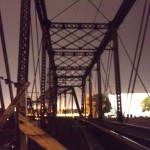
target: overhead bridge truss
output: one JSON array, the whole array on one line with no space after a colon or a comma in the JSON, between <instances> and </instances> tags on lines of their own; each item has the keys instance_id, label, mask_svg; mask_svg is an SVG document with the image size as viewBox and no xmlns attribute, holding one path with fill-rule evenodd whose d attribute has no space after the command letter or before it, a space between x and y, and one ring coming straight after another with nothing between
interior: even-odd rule
<instances>
[{"instance_id":1,"label":"overhead bridge truss","mask_svg":"<svg viewBox=\"0 0 150 150\"><path fill-rule=\"evenodd\" d=\"M78 81L78 85L82 85L83 81L79 78L77 77L82 76L82 78L86 78L85 73L89 68L88 67L92 62L94 58L95 53L99 45L108 29L108 24L104 23L74 23L55 23L48 21L47 20L47 25L48 25L51 38L51 43L52 43L55 66L53 66L56 71L57 76L59 77L58 82L58 86L63 83L60 81L64 80L66 82L65 85L69 87L71 82L73 84L70 86L76 86L76 85ZM67 75L72 77L68 80L66 80ZM110 50L113 47L109 46L108 46Z\"/></svg>"},{"instance_id":2,"label":"overhead bridge truss","mask_svg":"<svg viewBox=\"0 0 150 150\"><path fill-rule=\"evenodd\" d=\"M118 38L117 31L119 27L135 2L135 0L124 0L113 20L107 23L81 23L59 22L52 22L48 19L44 0L34 0L42 33L42 50L41 75L40 96L36 101L26 97L26 92L29 85L28 79L29 73L30 37L31 11L31 0L21 0L20 30L19 43L19 49L17 83L17 96L12 101L7 110L3 114L0 121L0 127L1 129L15 109L16 110L14 116L16 117L15 130L15 139L17 150L20 147L18 127L19 121L18 119L19 113L26 116L26 111L30 106L33 111L33 104L35 103L40 106L40 114L41 128L45 129L45 113L49 111L51 116L56 117L57 111L57 100L63 98L66 107L67 94L71 94L72 102L74 99L79 115L81 116L85 109L86 93L86 88L88 85L90 112L89 117L92 117L92 73L93 69L97 73L98 99L99 103L98 107L99 111L98 115L101 120L103 117L103 111L101 79L101 74L100 55L106 50L112 51L114 55L114 62L115 82L117 110L117 120L121 122L123 118L122 115L121 92L120 74L119 57ZM0 25L1 27L0 34L4 51L5 51L2 23L0 18ZM76 88L81 89L81 106L79 105L78 96L76 92ZM0 88L0 95L2 98L2 91ZM21 116L22 120L26 122L25 118ZM48 61L48 67L46 66Z\"/></svg>"},{"instance_id":3,"label":"overhead bridge truss","mask_svg":"<svg viewBox=\"0 0 150 150\"><path fill-rule=\"evenodd\" d=\"M115 79L117 99L117 114L118 122L122 120L121 94L119 62L118 43L117 34L117 30L131 8L135 1L136 0L124 0L118 11L116 15L112 21L108 23L74 23L56 22L52 22L48 19L44 0L35 0L35 4L42 32L42 60L41 91L41 105L43 106L41 111L44 116L45 97L49 97L49 105L55 117L57 110L57 96L61 94L66 94L68 90L65 89L71 88L75 99L77 99L74 88L79 87L82 91L82 101L81 108L77 107L80 115L84 107L86 81L89 80L89 90L90 104L92 104L92 96L91 73L94 66L98 72L98 78L97 76L98 84L98 89L99 101L101 105L99 105L100 114L99 115L101 119L102 109L101 86L100 65L100 57L102 53L106 50L112 50L114 53ZM45 64L46 60L45 52L46 50L49 57L48 78L48 83L46 80L45 74L46 70ZM25 19L21 21L21 28L22 30L27 25L24 22L25 20L28 24L27 23L28 28L29 26L30 17L28 15ZM24 60L27 62L19 66L20 68L24 67L28 65L27 60L28 56L24 59L24 55L19 55L19 61ZM24 45L29 45L29 41L27 40L26 43L20 43L20 54L22 53L21 50ZM22 76L22 72L18 72L18 77ZM24 7L25 11L22 10L22 15L27 11ZM27 76L28 71L24 71L26 72L25 77L25 81ZM45 83L49 84L45 90ZM25 39L29 39L29 35L27 33L28 37L24 37ZM22 3L26 4L26 0L23 0ZM18 78L18 80L22 80L22 78ZM92 110L89 111L92 113ZM19 34L23 34L22 32ZM20 39L22 36L20 35ZM27 52L28 55L28 49Z\"/></svg>"},{"instance_id":4,"label":"overhead bridge truss","mask_svg":"<svg viewBox=\"0 0 150 150\"><path fill-rule=\"evenodd\" d=\"M49 27L49 28L53 29L51 28L64 29L76 29L80 30L85 29L90 29L94 30L93 29L97 30L102 29L108 29L108 24L106 23L61 23L48 21L46 22Z\"/></svg>"}]
</instances>

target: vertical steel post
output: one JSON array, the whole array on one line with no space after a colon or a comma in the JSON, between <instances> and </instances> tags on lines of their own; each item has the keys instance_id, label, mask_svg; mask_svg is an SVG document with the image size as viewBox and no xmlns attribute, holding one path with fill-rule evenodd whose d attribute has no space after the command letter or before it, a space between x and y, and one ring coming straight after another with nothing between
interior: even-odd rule
<instances>
[{"instance_id":1,"label":"vertical steel post","mask_svg":"<svg viewBox=\"0 0 150 150\"><path fill-rule=\"evenodd\" d=\"M114 60L115 76L115 82L116 90L117 106L117 121L121 122L123 121L122 112L121 96L121 87L120 76L120 72L119 57L118 44L118 40L117 31L115 31L114 33L113 31L112 37L113 41L114 55Z\"/></svg>"},{"instance_id":2,"label":"vertical steel post","mask_svg":"<svg viewBox=\"0 0 150 150\"><path fill-rule=\"evenodd\" d=\"M45 94L45 89L46 75L46 44L45 40L46 41L44 33L45 33L45 30L44 30L42 38L42 60L41 64L42 62L41 67L42 65L41 69L42 67L41 74L41 88L40 86L41 90L41 128L44 129L45 129L45 116L44 118L45 110L45 97L46 99Z\"/></svg>"},{"instance_id":3,"label":"vertical steel post","mask_svg":"<svg viewBox=\"0 0 150 150\"><path fill-rule=\"evenodd\" d=\"M91 76L91 72L90 70L89 77L89 102L90 112L89 116L91 119L93 115L92 106L92 83Z\"/></svg>"},{"instance_id":4,"label":"vertical steel post","mask_svg":"<svg viewBox=\"0 0 150 150\"><path fill-rule=\"evenodd\" d=\"M18 75L17 79L18 83L21 82L27 82L28 80L28 74L29 58L29 47L30 31L30 0L22 0L21 3L21 8L20 25L20 29L19 46L19 53L18 70ZM26 113L26 109L25 98L19 105L19 111L23 114L25 115ZM19 86L17 89L18 92L19 88Z\"/></svg>"},{"instance_id":5,"label":"vertical steel post","mask_svg":"<svg viewBox=\"0 0 150 150\"><path fill-rule=\"evenodd\" d=\"M72 116L73 114L73 92L71 92L72 98Z\"/></svg>"},{"instance_id":6,"label":"vertical steel post","mask_svg":"<svg viewBox=\"0 0 150 150\"><path fill-rule=\"evenodd\" d=\"M0 100L1 108L2 112L5 111L5 106L3 96L1 84L1 79L0 82Z\"/></svg>"},{"instance_id":7,"label":"vertical steel post","mask_svg":"<svg viewBox=\"0 0 150 150\"><path fill-rule=\"evenodd\" d=\"M87 105L87 100L86 91L85 94L85 102L84 109L85 115L84 116L86 117Z\"/></svg>"},{"instance_id":8,"label":"vertical steel post","mask_svg":"<svg viewBox=\"0 0 150 150\"><path fill-rule=\"evenodd\" d=\"M57 83L57 78L58 77L54 76L54 82L53 93L54 93L53 97L54 95L53 100L53 116L56 117L57 111L57 86L58 88ZM54 74L54 71L53 72Z\"/></svg>"},{"instance_id":9,"label":"vertical steel post","mask_svg":"<svg viewBox=\"0 0 150 150\"><path fill-rule=\"evenodd\" d=\"M60 98L59 109L61 114L62 107L61 103L62 101L62 97L60 93Z\"/></svg>"},{"instance_id":10,"label":"vertical steel post","mask_svg":"<svg viewBox=\"0 0 150 150\"><path fill-rule=\"evenodd\" d=\"M81 112L78 101L76 93L74 87L72 87L72 92L75 100L76 106L78 110L79 116L81 116Z\"/></svg>"},{"instance_id":11,"label":"vertical steel post","mask_svg":"<svg viewBox=\"0 0 150 150\"><path fill-rule=\"evenodd\" d=\"M66 91L65 89L64 98L64 106L65 116L66 114Z\"/></svg>"},{"instance_id":12,"label":"vertical steel post","mask_svg":"<svg viewBox=\"0 0 150 150\"><path fill-rule=\"evenodd\" d=\"M48 99L49 100L48 107L48 111L51 115L52 111L52 89L51 76L51 71L50 66L49 64L48 77L47 75L48 79L48 87L49 85L48 90L48 94L47 92L48 95Z\"/></svg>"},{"instance_id":13,"label":"vertical steel post","mask_svg":"<svg viewBox=\"0 0 150 150\"><path fill-rule=\"evenodd\" d=\"M86 86L86 81L85 83L86 79L87 78L83 78L82 81L82 94L81 107L81 113L85 112L84 111L85 98L86 94L85 88Z\"/></svg>"},{"instance_id":14,"label":"vertical steel post","mask_svg":"<svg viewBox=\"0 0 150 150\"><path fill-rule=\"evenodd\" d=\"M30 11L31 1L29 0L21 0L21 7L20 24L20 30L19 45L18 70L17 82L19 83L26 82L28 81L28 77L29 59L29 50L30 32ZM18 119L16 119L16 125L17 123L16 132L16 149L19 150L20 150L20 146L21 147L27 148L27 145L24 145L19 142L26 139L25 138L22 134L20 134L19 130L19 126ZM18 118L18 111L24 115L25 117L26 113L26 106L27 102L26 97L26 93L24 93L24 97L17 107L16 118ZM19 93L20 87L19 85L17 88L17 93Z\"/></svg>"},{"instance_id":15,"label":"vertical steel post","mask_svg":"<svg viewBox=\"0 0 150 150\"><path fill-rule=\"evenodd\" d=\"M53 73L51 61L51 55L49 58L49 71L48 76L49 82L48 80L49 87L48 91L49 105L49 111L52 116L53 110L53 93L54 95L53 90L54 83L53 78Z\"/></svg>"},{"instance_id":16,"label":"vertical steel post","mask_svg":"<svg viewBox=\"0 0 150 150\"><path fill-rule=\"evenodd\" d=\"M98 115L99 119L102 119L103 117L103 113L102 106L103 102L102 98L102 94L101 81L101 75L100 70L101 72L100 67L100 57L97 62L97 72L98 86L98 107L99 113L98 111L99 114Z\"/></svg>"}]
</instances>

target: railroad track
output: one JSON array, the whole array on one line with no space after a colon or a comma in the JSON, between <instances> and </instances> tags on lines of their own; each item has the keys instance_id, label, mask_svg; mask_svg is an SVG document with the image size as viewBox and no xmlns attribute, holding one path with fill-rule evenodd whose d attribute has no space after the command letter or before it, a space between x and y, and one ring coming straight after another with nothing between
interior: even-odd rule
<instances>
[{"instance_id":1,"label":"railroad track","mask_svg":"<svg viewBox=\"0 0 150 150\"><path fill-rule=\"evenodd\" d=\"M124 123L114 122L102 121L93 119L93 120L90 121L93 122L102 126L119 134L128 138L145 146L149 148L150 148L150 128L134 125Z\"/></svg>"},{"instance_id":2,"label":"railroad track","mask_svg":"<svg viewBox=\"0 0 150 150\"><path fill-rule=\"evenodd\" d=\"M134 126L126 124L124 124L116 122L108 122L106 121L93 119L91 120L80 118L49 118L48 121L46 128L46 131L55 138L66 147L70 150L150 150L150 132L149 128L143 128L139 126ZM7 147L9 147L9 145L3 145L3 150ZM44 150L42 149L37 146L39 150ZM34 144L30 143L28 144L31 146Z\"/></svg>"},{"instance_id":3,"label":"railroad track","mask_svg":"<svg viewBox=\"0 0 150 150\"><path fill-rule=\"evenodd\" d=\"M144 128L137 126L133 126L125 124L119 123L106 122L101 120L92 120L80 119L79 122L83 124L93 135L97 140L102 145L103 149L114 150L112 149L130 150L149 150L150 148L150 138L149 140L150 135L149 132L150 132L149 128Z\"/></svg>"},{"instance_id":4,"label":"railroad track","mask_svg":"<svg viewBox=\"0 0 150 150\"><path fill-rule=\"evenodd\" d=\"M75 124L77 128L78 126L78 131L79 129L82 134L84 138L84 139L86 142L89 150L104 150L104 148L101 144L97 138L95 138L94 134L87 128L89 128L86 124L76 120L74 120L74 124Z\"/></svg>"}]
</instances>

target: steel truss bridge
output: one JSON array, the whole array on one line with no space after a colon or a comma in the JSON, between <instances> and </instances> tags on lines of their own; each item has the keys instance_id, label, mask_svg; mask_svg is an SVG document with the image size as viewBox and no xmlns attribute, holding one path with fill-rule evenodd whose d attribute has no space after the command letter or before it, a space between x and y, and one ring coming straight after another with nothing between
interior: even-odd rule
<instances>
[{"instance_id":1,"label":"steel truss bridge","mask_svg":"<svg viewBox=\"0 0 150 150\"><path fill-rule=\"evenodd\" d=\"M7 110L3 110L3 116L0 120L0 127L2 128L13 113L16 121L17 130L19 120L24 121L27 109L33 110L33 104L40 105L40 111L38 112L40 116L40 125L42 129L45 129L45 114L47 114L51 117L57 117L58 103L58 98L61 106L61 99L64 99L66 108L67 99L65 95L71 95L73 100L75 102L79 116L84 118L85 114L84 114L86 107L85 103L86 101L86 90L89 89L89 103L90 107L89 118L92 118L93 114L92 107L92 71L96 72L99 105L98 106L99 111L98 118L103 120L102 87L102 81L100 60L101 54L105 51L111 51L113 54L114 64L116 100L117 106L117 122L123 122L121 97L120 72L119 59L118 36L117 31L135 2L135 0L124 0L121 5L113 20L108 23L83 23L61 22L53 22L49 20L44 0L34 0L42 35L41 38L41 57L42 55L41 67L40 94L37 100L33 100L30 98L26 98L26 92L28 89L29 84L28 79L30 75L29 72L30 37L31 15L31 0L21 0L21 10L19 52L17 83L13 82L8 79L6 80L9 85L10 92L12 92L11 84L15 84L17 88L17 96L12 101ZM6 49L3 35L2 20L1 21L1 37L4 50ZM81 106L80 106L76 89L78 87L81 91ZM4 106L4 101L1 99L1 106ZM8 72L10 68L6 65ZM16 111L14 113L14 107ZM20 115L20 119L18 119Z\"/></svg>"}]
</instances>

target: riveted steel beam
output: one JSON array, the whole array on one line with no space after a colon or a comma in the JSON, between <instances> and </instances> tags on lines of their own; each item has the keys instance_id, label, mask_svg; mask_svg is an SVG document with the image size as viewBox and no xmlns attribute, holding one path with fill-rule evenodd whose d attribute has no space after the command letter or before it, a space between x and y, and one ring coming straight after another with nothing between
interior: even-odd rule
<instances>
[{"instance_id":1,"label":"riveted steel beam","mask_svg":"<svg viewBox=\"0 0 150 150\"><path fill-rule=\"evenodd\" d=\"M99 115L98 113L99 117L99 119L102 119L104 114L103 113L103 109L102 96L102 90L101 83L102 85L101 80L101 70L100 59L99 57L97 64L97 80L98 82L97 86L98 90L98 107L99 113L98 111Z\"/></svg>"},{"instance_id":2,"label":"riveted steel beam","mask_svg":"<svg viewBox=\"0 0 150 150\"><path fill-rule=\"evenodd\" d=\"M89 52L87 51L92 52L90 51L95 52L98 48L99 47L89 48L82 48L84 47L73 48L63 47L63 46L59 48L55 48L54 46L53 50L57 52L64 50L69 51L75 51L80 50L85 51ZM108 47L104 49L107 51L108 51L112 50L111 46L110 48Z\"/></svg>"},{"instance_id":3,"label":"riveted steel beam","mask_svg":"<svg viewBox=\"0 0 150 150\"><path fill-rule=\"evenodd\" d=\"M89 64L89 68L86 71L85 76L89 76L87 75L91 72L90 71L98 60L100 55L102 54L108 44L111 40L112 39L111 37L113 36L111 36L113 32L117 30L125 18L128 13L135 2L137 0L124 0L115 17L114 18L109 24L108 30L105 35L98 48L97 49L96 54L93 59L90 65Z\"/></svg>"},{"instance_id":4,"label":"riveted steel beam","mask_svg":"<svg viewBox=\"0 0 150 150\"><path fill-rule=\"evenodd\" d=\"M106 23L66 23L56 22L52 22L48 20L47 19L45 23L48 24L49 28L53 29L51 28L62 29L80 29L78 30L85 29L92 29L96 30L101 29L108 29L108 24Z\"/></svg>"},{"instance_id":5,"label":"riveted steel beam","mask_svg":"<svg viewBox=\"0 0 150 150\"><path fill-rule=\"evenodd\" d=\"M30 6L31 8L31 0L21 0L21 6L20 23L20 29L19 44L19 48L18 65L18 70L17 79L17 83L23 82L27 82L28 80L29 61L29 51L30 33L30 21L31 17L30 10L31 12ZM23 91L21 100L18 105L14 106L14 109L16 106L16 112L14 115L16 119L15 120L15 139L16 149L18 149L23 148L21 142L22 142L21 138L25 138L21 135L20 136L20 132L18 128L19 123L18 118L18 112L22 113L25 117L26 113L26 105L27 101L26 96L26 90ZM22 90L20 86L18 86L17 89L17 94L18 96L21 90ZM25 150L27 147L27 145L24 145ZM14 100L13 100L11 104L13 104Z\"/></svg>"},{"instance_id":6,"label":"riveted steel beam","mask_svg":"<svg viewBox=\"0 0 150 150\"><path fill-rule=\"evenodd\" d=\"M117 119L120 123L121 122L123 121L122 114L122 109L121 94L121 87L120 74L120 70L119 57L118 42L118 38L117 33L116 31L113 35L114 49L114 59L115 75L115 81L116 91L117 107Z\"/></svg>"},{"instance_id":7,"label":"riveted steel beam","mask_svg":"<svg viewBox=\"0 0 150 150\"><path fill-rule=\"evenodd\" d=\"M73 52L59 51L60 52L55 51L54 54L54 55L61 56L94 56L94 52Z\"/></svg>"},{"instance_id":8,"label":"riveted steel beam","mask_svg":"<svg viewBox=\"0 0 150 150\"><path fill-rule=\"evenodd\" d=\"M30 0L22 0L21 5L21 13L20 30L19 47L19 54L18 71L18 82L23 81L21 80L25 81L28 81L28 72L29 56L29 47L30 31Z\"/></svg>"},{"instance_id":9,"label":"riveted steel beam","mask_svg":"<svg viewBox=\"0 0 150 150\"><path fill-rule=\"evenodd\" d=\"M74 87L72 87L72 93L74 97L75 101L78 111L78 112L81 117L81 109L80 109L77 97Z\"/></svg>"},{"instance_id":10,"label":"riveted steel beam","mask_svg":"<svg viewBox=\"0 0 150 150\"><path fill-rule=\"evenodd\" d=\"M58 88L67 88L78 87L82 87L82 83L81 85L77 85L65 86L59 86L58 84Z\"/></svg>"},{"instance_id":11,"label":"riveted steel beam","mask_svg":"<svg viewBox=\"0 0 150 150\"><path fill-rule=\"evenodd\" d=\"M56 111L56 109L54 109L58 106L56 106L57 102L57 92L56 85L57 85L55 65L54 59L54 55L52 47L51 39L49 33L49 28L47 23L44 22L47 20L47 14L45 5L45 1L43 0L35 0L36 9L38 14L39 19L45 42L45 47L47 50L47 52L49 56L49 65L50 71L52 75L53 76L49 77L51 81L49 82L53 83L51 87L50 88L49 95L51 95L49 102L52 107L54 115L55 115Z\"/></svg>"},{"instance_id":12,"label":"riveted steel beam","mask_svg":"<svg viewBox=\"0 0 150 150\"><path fill-rule=\"evenodd\" d=\"M63 76L60 75L56 77L59 79L60 78L76 78L74 79L79 78L83 78L83 76L71 76L61 75Z\"/></svg>"},{"instance_id":13,"label":"riveted steel beam","mask_svg":"<svg viewBox=\"0 0 150 150\"><path fill-rule=\"evenodd\" d=\"M1 79L0 82L0 100L1 108L2 112L5 111L5 107L3 95L1 83Z\"/></svg>"},{"instance_id":14,"label":"riveted steel beam","mask_svg":"<svg viewBox=\"0 0 150 150\"><path fill-rule=\"evenodd\" d=\"M56 66L56 70L87 70L88 67L82 66Z\"/></svg>"}]
</instances>

